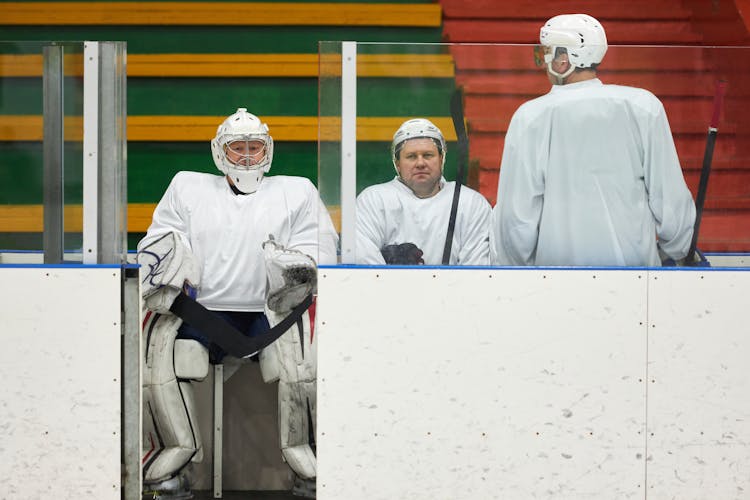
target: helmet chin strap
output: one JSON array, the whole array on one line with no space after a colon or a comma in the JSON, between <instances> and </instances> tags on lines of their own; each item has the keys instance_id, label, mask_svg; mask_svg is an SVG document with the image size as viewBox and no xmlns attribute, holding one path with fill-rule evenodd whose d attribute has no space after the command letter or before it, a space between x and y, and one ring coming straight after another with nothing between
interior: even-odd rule
<instances>
[{"instance_id":1,"label":"helmet chin strap","mask_svg":"<svg viewBox=\"0 0 750 500\"><path fill-rule=\"evenodd\" d=\"M563 73L559 73L555 71L552 67L553 62L547 62L547 69L548 73L552 75L556 79L557 85L564 85L564 79L574 72L575 68L571 63L568 70Z\"/></svg>"}]
</instances>

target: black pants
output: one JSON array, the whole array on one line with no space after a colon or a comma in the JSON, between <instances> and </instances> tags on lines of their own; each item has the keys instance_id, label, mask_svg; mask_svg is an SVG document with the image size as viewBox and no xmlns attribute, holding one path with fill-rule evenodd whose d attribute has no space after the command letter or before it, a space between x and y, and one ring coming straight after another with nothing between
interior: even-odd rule
<instances>
[{"instance_id":1,"label":"black pants","mask_svg":"<svg viewBox=\"0 0 750 500\"><path fill-rule=\"evenodd\" d=\"M270 325L267 318L263 312L212 311L216 314L222 317L241 332L248 337L254 337L264 333L270 329ZM209 341L208 336L201 331L185 323L183 323L178 330L177 339L191 339L196 340L209 349L209 359L212 364L217 364L221 362L227 353L217 345Z\"/></svg>"}]
</instances>

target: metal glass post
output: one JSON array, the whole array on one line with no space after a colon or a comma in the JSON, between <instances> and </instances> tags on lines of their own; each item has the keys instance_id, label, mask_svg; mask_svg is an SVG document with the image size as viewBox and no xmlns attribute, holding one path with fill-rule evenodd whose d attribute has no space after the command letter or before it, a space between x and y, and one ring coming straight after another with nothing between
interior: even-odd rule
<instances>
[{"instance_id":1,"label":"metal glass post","mask_svg":"<svg viewBox=\"0 0 750 500\"><path fill-rule=\"evenodd\" d=\"M127 221L126 130L126 79L125 42L99 42L100 57L99 68L99 191L98 209L100 219L98 244L99 250L99 263L125 263L127 255Z\"/></svg>"},{"instance_id":2,"label":"metal glass post","mask_svg":"<svg viewBox=\"0 0 750 500\"><path fill-rule=\"evenodd\" d=\"M126 141L126 54L124 42L89 42L84 43L84 82L83 235L83 262L87 264L118 264L127 261Z\"/></svg>"},{"instance_id":3,"label":"metal glass post","mask_svg":"<svg viewBox=\"0 0 750 500\"><path fill-rule=\"evenodd\" d=\"M63 235L64 229L63 206L63 157L64 138L63 117L63 46L52 45L43 47L43 187L44 219L43 240L44 264L62 263L63 259Z\"/></svg>"},{"instance_id":4,"label":"metal glass post","mask_svg":"<svg viewBox=\"0 0 750 500\"><path fill-rule=\"evenodd\" d=\"M96 264L98 260L98 235L99 220L98 205L99 193L98 170L99 142L98 138L99 130L99 42L89 42L84 43L84 72L83 135L83 247L82 261L86 264Z\"/></svg>"},{"instance_id":5,"label":"metal glass post","mask_svg":"<svg viewBox=\"0 0 750 500\"><path fill-rule=\"evenodd\" d=\"M356 144L357 136L356 132L357 96L357 46L356 42L347 41L342 43L342 83L341 96L342 102L341 115L341 262L345 264L356 264Z\"/></svg>"},{"instance_id":6,"label":"metal glass post","mask_svg":"<svg viewBox=\"0 0 750 500\"><path fill-rule=\"evenodd\" d=\"M141 320L140 283L138 269L132 267L125 269L122 291L124 310L122 328L122 399L121 403L122 413L122 456L123 466L122 499L127 500L142 499L141 465L142 451L142 379L141 356L142 351Z\"/></svg>"}]
</instances>

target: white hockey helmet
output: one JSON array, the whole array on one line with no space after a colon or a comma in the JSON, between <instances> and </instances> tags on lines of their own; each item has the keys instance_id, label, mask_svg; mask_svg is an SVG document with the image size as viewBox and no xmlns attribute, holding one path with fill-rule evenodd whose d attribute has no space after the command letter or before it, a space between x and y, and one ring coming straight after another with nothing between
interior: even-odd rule
<instances>
[{"instance_id":1,"label":"white hockey helmet","mask_svg":"<svg viewBox=\"0 0 750 500\"><path fill-rule=\"evenodd\" d=\"M273 140L269 133L269 127L256 116L247 112L247 108L238 108L236 112L228 117L218 128L215 138L211 142L212 155L217 168L224 174L229 176L238 190L244 193L252 193L256 191L264 174L270 170L273 157ZM262 158L257 158L248 153L240 154L240 161L234 162L227 156L227 150L232 143L241 142L251 143L257 141L263 142Z\"/></svg>"},{"instance_id":2,"label":"white hockey helmet","mask_svg":"<svg viewBox=\"0 0 750 500\"><path fill-rule=\"evenodd\" d=\"M445 162L447 147L442 133L439 128L430 121L423 118L417 118L408 120L402 124L394 134L391 147L391 155L394 166L397 172L396 162L401 149L407 140L419 138L428 138L433 139L438 147L439 152L442 156L442 160L441 171L444 166Z\"/></svg>"},{"instance_id":3,"label":"white hockey helmet","mask_svg":"<svg viewBox=\"0 0 750 500\"><path fill-rule=\"evenodd\" d=\"M576 68L589 68L601 62L607 50L607 41L604 29L596 19L586 14L566 14L553 17L546 22L540 31L540 42L546 50L544 60L550 73L559 78L564 78L571 74ZM571 66L564 74L559 74L552 69L552 62L559 48L566 49Z\"/></svg>"}]
</instances>

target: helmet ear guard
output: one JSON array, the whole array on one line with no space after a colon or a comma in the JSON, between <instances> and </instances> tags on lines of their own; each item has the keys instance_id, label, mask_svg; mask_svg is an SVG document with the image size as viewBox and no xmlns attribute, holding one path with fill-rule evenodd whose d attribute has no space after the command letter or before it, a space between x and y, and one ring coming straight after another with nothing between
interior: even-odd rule
<instances>
[{"instance_id":1,"label":"helmet ear guard","mask_svg":"<svg viewBox=\"0 0 750 500\"><path fill-rule=\"evenodd\" d=\"M216 136L211 141L212 156L216 166L221 172L230 177L233 183L241 192L249 194L256 191L265 173L270 170L273 157L273 140L269 133L269 127L256 116L247 112L246 108L239 108L236 112L228 117L217 129ZM237 165L227 157L227 144L238 140L263 142L265 147L265 157L257 163L249 166Z\"/></svg>"},{"instance_id":2,"label":"helmet ear guard","mask_svg":"<svg viewBox=\"0 0 750 500\"><path fill-rule=\"evenodd\" d=\"M394 134L391 146L391 156L394 167L398 175L399 173L396 164L398 154L406 141L411 139L422 138L431 138L436 144L442 157L441 171L444 167L446 157L447 147L443 135L439 128L429 120L421 118L406 120Z\"/></svg>"}]
</instances>

